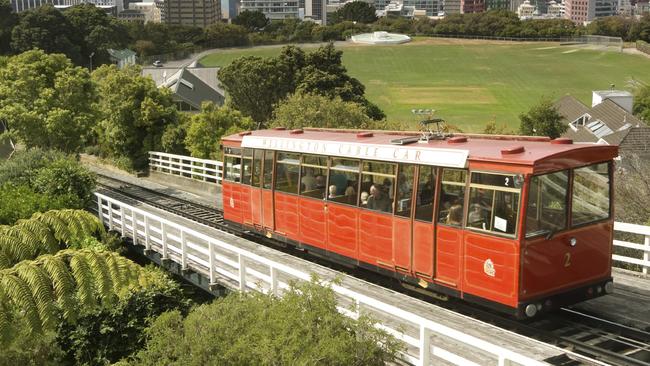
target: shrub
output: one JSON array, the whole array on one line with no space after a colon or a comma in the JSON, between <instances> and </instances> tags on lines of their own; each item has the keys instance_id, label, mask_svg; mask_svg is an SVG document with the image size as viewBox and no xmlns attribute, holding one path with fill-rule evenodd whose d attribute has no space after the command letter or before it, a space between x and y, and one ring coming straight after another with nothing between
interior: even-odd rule
<instances>
[{"instance_id":1,"label":"shrub","mask_svg":"<svg viewBox=\"0 0 650 366\"><path fill-rule=\"evenodd\" d=\"M49 165L39 170L33 184L36 191L52 196L71 195L77 196L83 204L87 203L91 200L96 181L95 175L76 161L71 159L60 159L53 162Z\"/></svg>"},{"instance_id":2,"label":"shrub","mask_svg":"<svg viewBox=\"0 0 650 366\"><path fill-rule=\"evenodd\" d=\"M36 192L28 186L23 184L19 185L5 184L0 189L2 198L0 201L0 225L10 225L16 222L17 220L31 217L34 212L43 212L54 209L75 208L82 208L82 203L80 199L74 195L70 194L52 196L47 194Z\"/></svg>"}]
</instances>

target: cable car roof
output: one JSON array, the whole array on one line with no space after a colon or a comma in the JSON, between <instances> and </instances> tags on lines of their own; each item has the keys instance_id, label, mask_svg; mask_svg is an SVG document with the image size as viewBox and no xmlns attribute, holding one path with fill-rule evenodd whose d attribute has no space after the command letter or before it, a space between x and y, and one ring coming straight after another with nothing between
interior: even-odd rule
<instances>
[{"instance_id":1,"label":"cable car roof","mask_svg":"<svg viewBox=\"0 0 650 366\"><path fill-rule=\"evenodd\" d=\"M573 144L571 140L565 139L551 140L545 137L458 134L442 139L433 139L426 141L418 141L419 132L366 131L305 128L297 130L274 129L250 131L232 135L223 138L224 145L230 146L327 155L344 157L460 168L467 167L469 162L503 163L508 165L527 166L536 166L535 171L569 167L591 162L610 160L618 156L618 146L586 144Z\"/></svg>"}]
</instances>

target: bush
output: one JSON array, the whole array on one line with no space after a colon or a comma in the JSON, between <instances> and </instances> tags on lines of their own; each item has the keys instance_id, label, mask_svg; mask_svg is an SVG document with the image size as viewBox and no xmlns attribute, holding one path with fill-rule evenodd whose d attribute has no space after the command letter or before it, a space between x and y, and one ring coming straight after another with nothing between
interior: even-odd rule
<instances>
[{"instance_id":1,"label":"bush","mask_svg":"<svg viewBox=\"0 0 650 366\"><path fill-rule=\"evenodd\" d=\"M95 175L76 161L71 159L60 159L53 162L49 165L39 170L38 174L34 180L33 185L36 191L52 196L71 195L77 196L84 205L92 199L92 193L96 183Z\"/></svg>"},{"instance_id":2,"label":"bush","mask_svg":"<svg viewBox=\"0 0 650 366\"><path fill-rule=\"evenodd\" d=\"M56 151L49 151L37 148L28 150L16 152L10 159L0 163L0 186L9 183L16 185L24 184L31 186L40 169L50 164L56 160L65 158L66 154Z\"/></svg>"},{"instance_id":3,"label":"bush","mask_svg":"<svg viewBox=\"0 0 650 366\"><path fill-rule=\"evenodd\" d=\"M29 218L36 212L43 212L54 209L75 208L82 208L82 203L80 199L74 195L70 194L52 196L47 194L35 192L32 188L24 184L20 185L6 184L0 187L2 198L0 201L0 225L9 225L14 224L17 220Z\"/></svg>"},{"instance_id":4,"label":"bush","mask_svg":"<svg viewBox=\"0 0 650 366\"><path fill-rule=\"evenodd\" d=\"M394 362L400 349L399 342L387 333L374 327L374 323L364 314L357 320L349 318L338 312L336 296L330 287L322 287L316 280L309 283L293 284L281 298L261 293L234 293L211 304L201 306L190 313L185 319L177 312L162 314L149 329L146 349L138 353L133 364L144 365L319 365L380 365Z\"/></svg>"},{"instance_id":5,"label":"bush","mask_svg":"<svg viewBox=\"0 0 650 366\"><path fill-rule=\"evenodd\" d=\"M183 314L188 312L191 302L186 297L178 283L169 278L162 270L152 268L153 285L134 292L127 297L121 300L112 309L104 309L83 317L74 324L66 323L61 324L56 339L57 346L64 351L64 360L69 364L101 365L113 363L132 354L143 347L145 339L144 332L152 320L166 311L175 310Z\"/></svg>"}]
</instances>

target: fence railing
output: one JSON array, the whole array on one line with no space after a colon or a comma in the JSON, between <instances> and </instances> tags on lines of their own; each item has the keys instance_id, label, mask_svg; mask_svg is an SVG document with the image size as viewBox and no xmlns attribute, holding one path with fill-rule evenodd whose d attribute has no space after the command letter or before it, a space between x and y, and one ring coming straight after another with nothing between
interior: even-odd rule
<instances>
[{"instance_id":1,"label":"fence railing","mask_svg":"<svg viewBox=\"0 0 650 366\"><path fill-rule=\"evenodd\" d=\"M261 291L280 294L295 280L310 281L311 274L246 250L132 206L96 192L99 217L106 226L132 239L134 244L144 245L145 249L157 252L161 257L178 263L182 269L190 269L207 277L211 284L218 284L243 291ZM523 365L540 366L545 364L497 345L435 322L339 284L330 284L339 299L339 310L345 315L357 317L362 313L390 315L390 320L377 324L405 344L405 350L402 355L405 361L415 365L429 365L436 360L443 360L447 363L462 365L478 365L471 359L474 354L489 355L497 365ZM462 353L456 349L458 344L464 345ZM467 352L468 348L476 352Z\"/></svg>"},{"instance_id":2,"label":"fence railing","mask_svg":"<svg viewBox=\"0 0 650 366\"><path fill-rule=\"evenodd\" d=\"M159 152L149 152L150 169L156 171L175 175L206 182L220 184L223 176L223 163L219 161L194 158L190 157ZM633 243L619 240L614 240L614 246L635 250L638 255L633 257L626 256L619 254L613 254L613 260L629 264L636 265L632 270L639 268L642 273L646 276L650 271L650 226L645 226L616 222L614 227L616 231L635 234L644 236L644 244Z\"/></svg>"},{"instance_id":3,"label":"fence railing","mask_svg":"<svg viewBox=\"0 0 650 366\"><path fill-rule=\"evenodd\" d=\"M650 267L650 226L646 226L619 222L615 222L614 227L615 231L640 235L644 236L644 243L641 244L618 240L614 240L613 244L616 247L627 248L636 251L637 256L632 257L616 254L613 255L613 260L625 263L636 265L644 275L648 275Z\"/></svg>"},{"instance_id":4,"label":"fence railing","mask_svg":"<svg viewBox=\"0 0 650 366\"><path fill-rule=\"evenodd\" d=\"M223 163L220 161L205 159L201 159L187 156L164 153L165 152L149 152L149 170L169 174L202 181L207 183L220 184L223 176Z\"/></svg>"}]
</instances>

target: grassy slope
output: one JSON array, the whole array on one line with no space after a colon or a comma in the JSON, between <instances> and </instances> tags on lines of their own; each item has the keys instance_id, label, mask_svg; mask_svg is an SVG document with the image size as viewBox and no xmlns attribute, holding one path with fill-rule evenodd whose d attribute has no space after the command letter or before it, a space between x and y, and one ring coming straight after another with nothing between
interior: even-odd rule
<instances>
[{"instance_id":1,"label":"grassy slope","mask_svg":"<svg viewBox=\"0 0 650 366\"><path fill-rule=\"evenodd\" d=\"M617 88L630 89L630 80L634 79L650 83L650 74L645 71L650 65L650 60L640 56L567 47L549 43L521 44L478 44L474 41L454 44L433 44L424 40L405 45L393 46L343 46L343 60L350 74L365 83L368 98L379 105L386 113L389 119L396 119L414 125L415 119L410 112L410 108L433 108L437 110L437 114L465 131L480 132L486 123L495 119L498 124L507 124L510 129L516 129L518 125L518 114L526 111L543 96L555 99L565 94L572 94L588 105L591 100L591 90L606 89L613 83ZM279 48L259 48L255 49L221 51L204 58L201 62L206 65L225 65L240 55L274 56L279 52Z\"/></svg>"}]
</instances>

